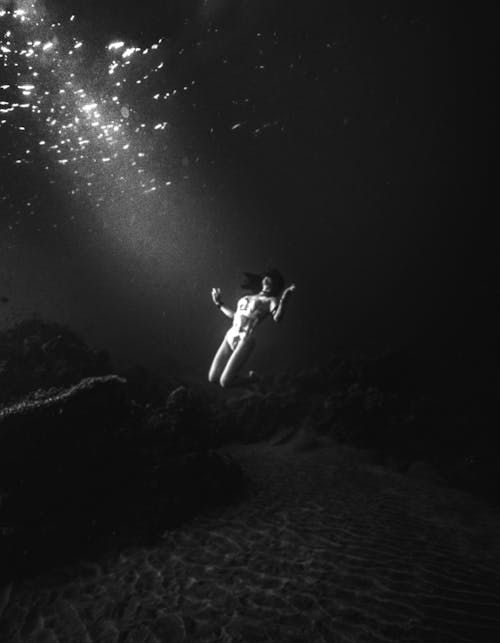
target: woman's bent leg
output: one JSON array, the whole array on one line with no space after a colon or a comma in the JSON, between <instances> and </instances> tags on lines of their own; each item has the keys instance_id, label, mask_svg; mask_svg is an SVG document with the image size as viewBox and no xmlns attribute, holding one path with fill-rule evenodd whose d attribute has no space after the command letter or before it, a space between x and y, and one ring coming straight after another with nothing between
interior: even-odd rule
<instances>
[{"instance_id":1,"label":"woman's bent leg","mask_svg":"<svg viewBox=\"0 0 500 643\"><path fill-rule=\"evenodd\" d=\"M208 378L209 382L218 382L224 370L224 368L232 352L232 351L225 338L217 351L210 368Z\"/></svg>"},{"instance_id":2,"label":"woman's bent leg","mask_svg":"<svg viewBox=\"0 0 500 643\"><path fill-rule=\"evenodd\" d=\"M241 341L236 348L228 361L220 378L220 385L225 388L233 386L243 385L247 383L247 379L239 377L239 372L249 357L254 347L255 343L254 338L248 338Z\"/></svg>"}]
</instances>

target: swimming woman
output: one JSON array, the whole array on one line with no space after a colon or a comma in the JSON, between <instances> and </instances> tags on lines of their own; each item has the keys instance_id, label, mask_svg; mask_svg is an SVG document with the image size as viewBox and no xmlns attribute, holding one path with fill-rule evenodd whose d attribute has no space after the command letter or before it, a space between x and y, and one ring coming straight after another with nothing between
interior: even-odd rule
<instances>
[{"instance_id":1,"label":"swimming woman","mask_svg":"<svg viewBox=\"0 0 500 643\"><path fill-rule=\"evenodd\" d=\"M222 387L241 386L255 381L255 376L251 370L249 377L241 377L239 373L255 347L255 329L266 317L271 316L275 322L281 321L289 296L295 289L295 284L291 285L285 289L283 277L279 271L272 269L260 275L245 272L246 280L242 287L253 293L245 296L238 301L236 311L229 308L222 302L220 288L213 288L211 293L214 304L228 317L233 320L232 326L226 334L215 356L211 365L208 378L210 382L219 382Z\"/></svg>"}]
</instances>

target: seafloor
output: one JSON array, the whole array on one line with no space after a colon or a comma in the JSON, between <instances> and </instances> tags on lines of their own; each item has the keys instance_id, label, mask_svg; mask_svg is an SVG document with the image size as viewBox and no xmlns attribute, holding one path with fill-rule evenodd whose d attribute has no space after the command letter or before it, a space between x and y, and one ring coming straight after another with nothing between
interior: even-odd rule
<instances>
[{"instance_id":1,"label":"seafloor","mask_svg":"<svg viewBox=\"0 0 500 643\"><path fill-rule=\"evenodd\" d=\"M500 640L500 514L472 496L440 486L428 478L393 473L364 460L358 453L324 440L310 439L299 433L292 441L274 440L257 444L225 447L242 465L250 480L249 497L233 505L208 509L181 527L167 532L154 546L129 549L4 586L0 596L0 640L11 642L194 642L294 642L387 641L492 643Z\"/></svg>"}]
</instances>

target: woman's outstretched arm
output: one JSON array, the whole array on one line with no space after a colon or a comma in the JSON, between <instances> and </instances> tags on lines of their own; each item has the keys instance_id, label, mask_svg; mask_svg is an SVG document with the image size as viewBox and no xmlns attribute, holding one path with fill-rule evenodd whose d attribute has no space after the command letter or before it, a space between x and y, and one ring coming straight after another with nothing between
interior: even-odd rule
<instances>
[{"instance_id":1,"label":"woman's outstretched arm","mask_svg":"<svg viewBox=\"0 0 500 643\"><path fill-rule=\"evenodd\" d=\"M214 303L223 313L223 314L232 319L234 316L234 311L223 304L221 298L221 290L218 288L212 288L211 294Z\"/></svg>"},{"instance_id":2,"label":"woman's outstretched arm","mask_svg":"<svg viewBox=\"0 0 500 643\"><path fill-rule=\"evenodd\" d=\"M271 313L274 321L279 323L283 318L285 308L290 295L296 288L295 283L286 288L283 292L277 304L277 305Z\"/></svg>"}]
</instances>

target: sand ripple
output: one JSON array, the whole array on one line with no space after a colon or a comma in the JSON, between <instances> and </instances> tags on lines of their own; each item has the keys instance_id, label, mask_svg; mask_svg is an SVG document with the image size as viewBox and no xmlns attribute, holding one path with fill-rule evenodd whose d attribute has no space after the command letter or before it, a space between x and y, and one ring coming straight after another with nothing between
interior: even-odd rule
<instances>
[{"instance_id":1,"label":"sand ripple","mask_svg":"<svg viewBox=\"0 0 500 643\"><path fill-rule=\"evenodd\" d=\"M329 445L302 452L293 446L256 445L232 449L252 479L250 498L241 505L213 510L166 535L157 547L128 550L95 562L84 563L6 588L0 594L0 637L1 641L78 642L245 642L313 643L407 641L444 643L453 641L488 642L500 641L500 551L498 541L500 518L465 495L438 487L429 482L402 477L362 463Z\"/></svg>"}]
</instances>

